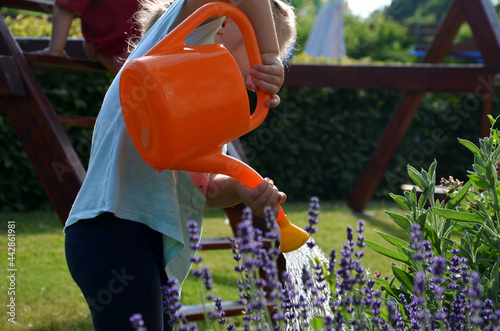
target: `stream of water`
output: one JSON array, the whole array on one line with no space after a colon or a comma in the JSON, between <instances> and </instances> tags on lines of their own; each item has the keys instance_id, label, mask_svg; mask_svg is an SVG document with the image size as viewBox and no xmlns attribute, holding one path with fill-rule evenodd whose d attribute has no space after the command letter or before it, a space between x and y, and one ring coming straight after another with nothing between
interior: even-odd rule
<instances>
[{"instance_id":1,"label":"stream of water","mask_svg":"<svg viewBox=\"0 0 500 331\"><path fill-rule=\"evenodd\" d=\"M287 330L311 330L310 323L311 319L317 316L333 315L330 307L331 293L329 285L322 277L318 277L316 273L318 262L322 267L328 264L328 260L319 247L315 245L311 248L306 244L296 250L284 254L286 261L286 268L290 279L291 285L286 285L291 289L297 293L292 297L292 301L297 307L292 308L293 317L288 319ZM304 267L310 277L305 285L303 281ZM314 240L310 237L309 241Z\"/></svg>"}]
</instances>

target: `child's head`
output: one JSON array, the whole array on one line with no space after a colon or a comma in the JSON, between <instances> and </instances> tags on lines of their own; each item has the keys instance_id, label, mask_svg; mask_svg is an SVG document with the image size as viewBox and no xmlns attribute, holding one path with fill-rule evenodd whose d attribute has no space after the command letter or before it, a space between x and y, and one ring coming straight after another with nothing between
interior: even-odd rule
<instances>
[{"instance_id":1,"label":"child's head","mask_svg":"<svg viewBox=\"0 0 500 331\"><path fill-rule=\"evenodd\" d=\"M271 3L276 29L280 51L280 56L282 59L286 58L293 47L296 36L296 31L295 14L292 6L282 0L272 0ZM140 5L140 9L136 14L136 20L139 26L141 37L145 35L145 34L164 13L173 1L167 1L163 2L152 0L141 0ZM216 37L216 42L223 44L229 43L228 38L223 37L221 40ZM238 30L237 33L227 33L232 38L242 38ZM226 20L225 23L231 24L231 20ZM231 46L227 45L229 50Z\"/></svg>"}]
</instances>

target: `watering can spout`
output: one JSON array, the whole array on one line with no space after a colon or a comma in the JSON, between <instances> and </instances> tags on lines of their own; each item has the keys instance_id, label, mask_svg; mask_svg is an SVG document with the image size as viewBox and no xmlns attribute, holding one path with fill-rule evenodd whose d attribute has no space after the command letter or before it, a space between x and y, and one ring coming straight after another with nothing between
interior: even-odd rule
<instances>
[{"instance_id":1,"label":"watering can spout","mask_svg":"<svg viewBox=\"0 0 500 331\"><path fill-rule=\"evenodd\" d=\"M286 215L282 218L277 220L277 223L280 228L281 232L280 241L280 246L279 248L282 253L288 253L292 251L296 250L306 244L310 237L309 233L293 224L289 221Z\"/></svg>"}]
</instances>

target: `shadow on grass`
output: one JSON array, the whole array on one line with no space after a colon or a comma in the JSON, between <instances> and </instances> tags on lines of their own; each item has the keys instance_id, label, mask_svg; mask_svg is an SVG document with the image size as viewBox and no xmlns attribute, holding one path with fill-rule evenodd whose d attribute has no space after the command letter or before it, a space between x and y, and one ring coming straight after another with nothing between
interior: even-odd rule
<instances>
[{"instance_id":1,"label":"shadow on grass","mask_svg":"<svg viewBox=\"0 0 500 331\"><path fill-rule=\"evenodd\" d=\"M38 212L29 212L7 213L0 213L0 224L8 222L14 222L16 226L16 234L31 234L54 233L54 231L60 231L62 232L63 226L55 212L50 212L40 211Z\"/></svg>"},{"instance_id":2,"label":"shadow on grass","mask_svg":"<svg viewBox=\"0 0 500 331\"><path fill-rule=\"evenodd\" d=\"M66 322L54 322L50 324L38 327L30 328L30 330L39 331L86 331L93 330L93 326L90 317L89 318L81 319L76 321Z\"/></svg>"}]
</instances>

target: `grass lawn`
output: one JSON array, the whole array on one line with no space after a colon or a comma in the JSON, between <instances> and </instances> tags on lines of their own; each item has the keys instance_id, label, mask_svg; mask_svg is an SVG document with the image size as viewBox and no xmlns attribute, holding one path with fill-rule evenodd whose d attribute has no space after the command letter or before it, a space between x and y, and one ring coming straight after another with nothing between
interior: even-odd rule
<instances>
[{"instance_id":1,"label":"grass lawn","mask_svg":"<svg viewBox=\"0 0 500 331\"><path fill-rule=\"evenodd\" d=\"M47 212L0 214L0 244L3 254L0 300L3 310L0 322L0 330L93 330L86 302L71 278L67 269L64 254L64 238L61 225L55 213ZM385 209L401 213L399 208L393 204L377 202L370 204L364 214L353 214L345 204L326 203L321 203L318 231L314 237L327 256L333 246L338 252L346 240L346 229L348 225L355 228L359 219L364 219L366 223L365 237L369 240L384 243L374 230L400 236L404 233L384 213ZM205 260L205 264L209 266L214 279L214 295L221 297L225 300L236 300L238 294L236 283L238 276L233 270L234 265L231 250L202 252ZM229 225L225 224L224 213L220 210L207 212L203 234L208 237L225 236L232 236ZM9 279L8 240L8 223L15 224L15 286L15 295L9 295ZM373 272L379 270L384 275L390 275L390 260L366 248L363 260L365 267ZM299 203L285 203L284 208L291 222L301 227L307 226L307 202ZM183 286L183 304L195 304L200 302L197 284L190 277ZM11 297L15 297L15 324L9 323L6 305L10 302Z\"/></svg>"}]
</instances>

